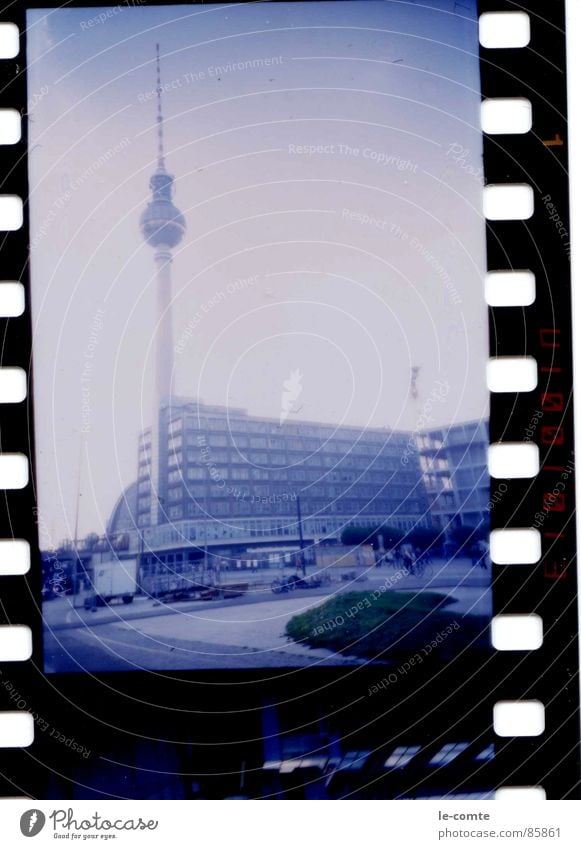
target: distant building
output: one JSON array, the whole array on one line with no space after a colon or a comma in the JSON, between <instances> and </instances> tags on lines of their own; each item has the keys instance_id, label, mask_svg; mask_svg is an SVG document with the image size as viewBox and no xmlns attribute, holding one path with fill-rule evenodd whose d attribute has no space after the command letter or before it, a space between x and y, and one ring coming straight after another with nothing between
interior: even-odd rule
<instances>
[{"instance_id":1,"label":"distant building","mask_svg":"<svg viewBox=\"0 0 581 849\"><path fill-rule=\"evenodd\" d=\"M426 492L429 499L429 508L434 524L438 527L477 526L488 523L489 477L487 466L487 453L489 442L488 421L478 420L423 432L418 438L420 461Z\"/></svg>"}]
</instances>

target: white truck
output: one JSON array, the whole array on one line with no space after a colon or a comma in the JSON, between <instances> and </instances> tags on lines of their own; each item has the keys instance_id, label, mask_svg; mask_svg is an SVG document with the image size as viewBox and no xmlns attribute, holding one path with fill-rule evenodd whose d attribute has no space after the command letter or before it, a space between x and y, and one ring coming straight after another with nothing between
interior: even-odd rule
<instances>
[{"instance_id":1,"label":"white truck","mask_svg":"<svg viewBox=\"0 0 581 849\"><path fill-rule=\"evenodd\" d=\"M85 608L90 609L107 604L115 599L120 599L126 604L132 603L137 590L137 558L130 558L124 559L116 558L101 562L100 555L96 555L92 557L93 579L93 584L91 592L84 600Z\"/></svg>"}]
</instances>

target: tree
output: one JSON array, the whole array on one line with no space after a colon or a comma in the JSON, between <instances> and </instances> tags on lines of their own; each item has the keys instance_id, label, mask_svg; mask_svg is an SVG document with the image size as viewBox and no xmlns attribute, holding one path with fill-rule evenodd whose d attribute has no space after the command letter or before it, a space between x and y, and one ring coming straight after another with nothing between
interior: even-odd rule
<instances>
[{"instance_id":1,"label":"tree","mask_svg":"<svg viewBox=\"0 0 581 849\"><path fill-rule=\"evenodd\" d=\"M452 529L449 536L452 542L458 551L463 550L469 550L479 542L487 540L488 534L488 530L483 523L477 526L467 525L461 525Z\"/></svg>"},{"instance_id":2,"label":"tree","mask_svg":"<svg viewBox=\"0 0 581 849\"><path fill-rule=\"evenodd\" d=\"M375 526L358 526L354 525L348 526L342 531L341 538L341 542L345 545L353 545L371 544L376 551L380 547L379 536L383 537L384 546L390 548L400 544L402 540L406 535L406 531L396 527L385 524Z\"/></svg>"},{"instance_id":3,"label":"tree","mask_svg":"<svg viewBox=\"0 0 581 849\"><path fill-rule=\"evenodd\" d=\"M433 528L415 527L407 531L405 538L405 542L410 542L413 546L425 550L442 544L444 540L444 535L441 529Z\"/></svg>"},{"instance_id":4,"label":"tree","mask_svg":"<svg viewBox=\"0 0 581 849\"><path fill-rule=\"evenodd\" d=\"M377 535L378 529L371 526L361 526L351 525L344 528L341 534L341 540L342 544L352 546L366 544L372 544L374 548L377 548Z\"/></svg>"},{"instance_id":5,"label":"tree","mask_svg":"<svg viewBox=\"0 0 581 849\"><path fill-rule=\"evenodd\" d=\"M390 526L386 524L382 524L378 530L378 533L382 535L385 548L392 548L400 544L406 536L406 531L394 526Z\"/></svg>"}]
</instances>

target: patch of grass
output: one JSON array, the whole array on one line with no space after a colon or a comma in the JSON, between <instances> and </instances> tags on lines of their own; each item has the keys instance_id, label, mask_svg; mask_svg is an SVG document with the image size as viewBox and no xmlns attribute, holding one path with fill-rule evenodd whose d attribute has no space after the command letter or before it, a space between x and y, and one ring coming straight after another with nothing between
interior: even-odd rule
<instances>
[{"instance_id":1,"label":"patch of grass","mask_svg":"<svg viewBox=\"0 0 581 849\"><path fill-rule=\"evenodd\" d=\"M479 649L489 646L487 631L488 619L478 616L462 617L445 609L455 599L437 592L414 593L387 591L374 600L373 594L358 591L340 594L317 607L291 618L286 627L286 634L294 640L314 648L322 648L360 657L398 660L431 645L438 635L444 633L430 651L441 660L447 659L461 652L477 639Z\"/></svg>"}]
</instances>

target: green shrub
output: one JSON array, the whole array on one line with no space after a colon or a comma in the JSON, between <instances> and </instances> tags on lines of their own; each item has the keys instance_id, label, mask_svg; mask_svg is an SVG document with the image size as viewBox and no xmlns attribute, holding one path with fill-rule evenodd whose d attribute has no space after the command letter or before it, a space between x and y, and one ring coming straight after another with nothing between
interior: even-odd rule
<instances>
[{"instance_id":1,"label":"green shrub","mask_svg":"<svg viewBox=\"0 0 581 849\"><path fill-rule=\"evenodd\" d=\"M375 594L357 591L340 594L318 606L290 619L286 627L287 636L312 648L321 648L365 658L398 659L430 645L437 635L446 632L445 638L439 641L436 653L440 659L448 658L468 648L472 642L480 649L488 646L488 618L473 616L461 616L446 609L455 599L436 592L413 593L388 591L374 598Z\"/></svg>"}]
</instances>

